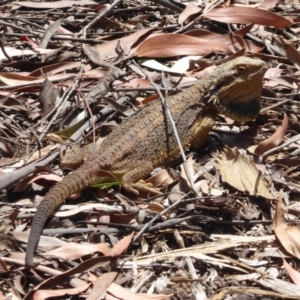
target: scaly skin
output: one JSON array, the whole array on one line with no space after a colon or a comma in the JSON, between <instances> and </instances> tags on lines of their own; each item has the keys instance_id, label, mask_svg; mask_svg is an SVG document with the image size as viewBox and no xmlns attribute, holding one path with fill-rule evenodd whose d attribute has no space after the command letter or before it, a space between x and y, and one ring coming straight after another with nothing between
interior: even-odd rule
<instances>
[{"instance_id":1,"label":"scaly skin","mask_svg":"<svg viewBox=\"0 0 300 300\"><path fill-rule=\"evenodd\" d=\"M122 180L122 188L138 196L140 190L150 190L137 181L144 178L156 167L165 167L180 156L179 148L174 137L172 127L164 112L160 101L153 101L131 117L105 139L100 148L100 152L87 161L77 170L69 174L51 189L39 205L33 221L28 243L25 262L27 267L34 267L33 259L34 251L36 247L44 225L49 215L68 198L72 195L102 180L90 172L93 171L106 170ZM201 80L193 86L175 95L168 98L168 107L175 122L179 137L185 151L191 147L198 148L204 141L207 135L213 126L217 114L221 113L234 120L240 122L250 121L258 115L260 108L260 97L262 89L262 80L267 67L263 61L244 57L239 57L218 67L212 74Z\"/></svg>"}]
</instances>

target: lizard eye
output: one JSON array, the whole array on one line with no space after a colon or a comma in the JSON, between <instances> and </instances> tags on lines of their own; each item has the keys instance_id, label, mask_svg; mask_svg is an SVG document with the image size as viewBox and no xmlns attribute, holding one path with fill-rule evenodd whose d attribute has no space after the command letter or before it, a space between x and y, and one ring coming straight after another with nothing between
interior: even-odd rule
<instances>
[{"instance_id":1,"label":"lizard eye","mask_svg":"<svg viewBox=\"0 0 300 300\"><path fill-rule=\"evenodd\" d=\"M237 71L240 73L244 73L247 69L245 66L241 65L239 66L237 66Z\"/></svg>"}]
</instances>

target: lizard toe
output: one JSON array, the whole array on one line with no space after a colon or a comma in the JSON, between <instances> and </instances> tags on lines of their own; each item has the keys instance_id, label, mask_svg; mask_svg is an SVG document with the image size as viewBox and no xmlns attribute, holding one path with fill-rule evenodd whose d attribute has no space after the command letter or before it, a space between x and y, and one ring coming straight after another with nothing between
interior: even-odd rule
<instances>
[{"instance_id":1,"label":"lizard toe","mask_svg":"<svg viewBox=\"0 0 300 300\"><path fill-rule=\"evenodd\" d=\"M134 194L135 196L139 196L139 191L132 185L134 184L122 184L122 188L127 192Z\"/></svg>"},{"instance_id":2,"label":"lizard toe","mask_svg":"<svg viewBox=\"0 0 300 300\"><path fill-rule=\"evenodd\" d=\"M158 188L152 187L154 186L150 183L146 183L142 181L139 181L139 182L132 184L133 188L139 192L140 194L141 192L148 193L158 195L162 194Z\"/></svg>"}]
</instances>

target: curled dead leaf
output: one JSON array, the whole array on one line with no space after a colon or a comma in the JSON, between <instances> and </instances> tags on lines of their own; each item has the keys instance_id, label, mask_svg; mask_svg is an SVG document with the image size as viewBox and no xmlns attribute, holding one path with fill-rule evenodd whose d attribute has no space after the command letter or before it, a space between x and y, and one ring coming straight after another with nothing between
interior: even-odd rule
<instances>
[{"instance_id":1,"label":"curled dead leaf","mask_svg":"<svg viewBox=\"0 0 300 300\"><path fill-rule=\"evenodd\" d=\"M257 168L253 161L252 161L245 155L240 153L236 148L232 149L227 146L224 151L220 155L216 156L216 160L213 164L215 168L219 170L223 181L227 183L236 189L240 191L249 193L249 195L257 197L262 197L270 200L275 198L268 191L268 185L266 181L263 177L261 173Z\"/></svg>"},{"instance_id":2,"label":"curled dead leaf","mask_svg":"<svg viewBox=\"0 0 300 300\"><path fill-rule=\"evenodd\" d=\"M283 200L282 202L283 195L282 190L279 195L278 200L276 207L276 210L273 221L272 228L276 236L280 243L286 251L290 254L295 257L300 258L300 243L299 239L300 233L300 229L295 226L288 226L288 225L285 220L284 216L284 212L282 207L283 205Z\"/></svg>"},{"instance_id":3,"label":"curled dead leaf","mask_svg":"<svg viewBox=\"0 0 300 300\"><path fill-rule=\"evenodd\" d=\"M280 125L271 137L265 140L258 145L254 152L256 156L257 155L258 156L273 148L278 146L283 139L285 135L288 128L288 124L289 124L287 115L284 112L284 118L281 125Z\"/></svg>"}]
</instances>

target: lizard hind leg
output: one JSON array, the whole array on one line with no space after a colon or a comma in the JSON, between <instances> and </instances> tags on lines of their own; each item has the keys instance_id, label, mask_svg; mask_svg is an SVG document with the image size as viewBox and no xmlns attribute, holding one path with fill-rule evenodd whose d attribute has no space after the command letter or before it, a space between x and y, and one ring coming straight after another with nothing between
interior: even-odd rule
<instances>
[{"instance_id":1,"label":"lizard hind leg","mask_svg":"<svg viewBox=\"0 0 300 300\"><path fill-rule=\"evenodd\" d=\"M151 185L147 184L142 181L153 169L153 164L149 161L139 161L133 165L130 169L126 166L126 162L123 162L115 166L116 171L113 171L114 174L119 173L123 171L122 181L122 188L126 191L138 196L141 192L145 192L155 194L161 194L158 189L155 188ZM126 172L125 169L129 169L129 170Z\"/></svg>"}]
</instances>

